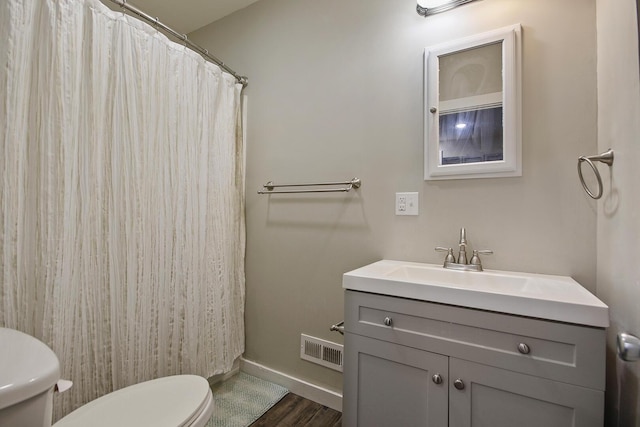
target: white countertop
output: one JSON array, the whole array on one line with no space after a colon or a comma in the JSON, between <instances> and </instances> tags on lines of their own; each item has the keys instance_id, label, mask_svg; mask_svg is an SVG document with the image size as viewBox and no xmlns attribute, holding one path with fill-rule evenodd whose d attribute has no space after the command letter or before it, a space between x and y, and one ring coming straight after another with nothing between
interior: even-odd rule
<instances>
[{"instance_id":1,"label":"white countertop","mask_svg":"<svg viewBox=\"0 0 640 427\"><path fill-rule=\"evenodd\" d=\"M609 327L608 306L570 277L491 270L472 272L445 269L440 265L388 260L382 260L343 274L343 288L345 289L447 304L504 313L596 327Z\"/></svg>"}]
</instances>

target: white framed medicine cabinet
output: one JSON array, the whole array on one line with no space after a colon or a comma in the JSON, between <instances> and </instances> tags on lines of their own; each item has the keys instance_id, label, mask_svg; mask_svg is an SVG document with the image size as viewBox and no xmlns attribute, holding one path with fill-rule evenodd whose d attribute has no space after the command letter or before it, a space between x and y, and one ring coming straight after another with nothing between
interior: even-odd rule
<instances>
[{"instance_id":1,"label":"white framed medicine cabinet","mask_svg":"<svg viewBox=\"0 0 640 427\"><path fill-rule=\"evenodd\" d=\"M511 26L425 48L425 145L424 149L425 180L512 177L522 175L521 162L521 25Z\"/></svg>"}]
</instances>

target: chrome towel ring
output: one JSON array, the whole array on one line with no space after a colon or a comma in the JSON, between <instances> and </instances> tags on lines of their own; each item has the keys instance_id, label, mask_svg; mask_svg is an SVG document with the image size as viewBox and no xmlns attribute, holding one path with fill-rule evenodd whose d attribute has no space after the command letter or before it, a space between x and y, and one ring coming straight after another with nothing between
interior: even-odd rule
<instances>
[{"instance_id":1,"label":"chrome towel ring","mask_svg":"<svg viewBox=\"0 0 640 427\"><path fill-rule=\"evenodd\" d=\"M603 193L603 183L599 171L593 162L598 161L607 164L608 166L612 166L614 159L614 153L612 149L607 150L607 151L595 156L580 156L578 159L577 169L581 183L586 193L592 198L597 200L601 198ZM586 162L592 169L596 177L598 185L598 190L596 194L592 193L586 184L582 173L581 164L582 162Z\"/></svg>"}]
</instances>

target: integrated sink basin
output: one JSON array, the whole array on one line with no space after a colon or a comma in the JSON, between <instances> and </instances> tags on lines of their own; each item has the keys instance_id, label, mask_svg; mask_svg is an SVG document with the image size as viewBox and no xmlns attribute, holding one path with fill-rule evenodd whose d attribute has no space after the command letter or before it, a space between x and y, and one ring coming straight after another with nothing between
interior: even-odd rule
<instances>
[{"instance_id":1,"label":"integrated sink basin","mask_svg":"<svg viewBox=\"0 0 640 427\"><path fill-rule=\"evenodd\" d=\"M343 288L352 290L454 305L597 327L609 327L608 307L591 293L570 277L489 270L477 272L450 270L437 265L388 260L382 260L344 274L343 279Z\"/></svg>"}]
</instances>

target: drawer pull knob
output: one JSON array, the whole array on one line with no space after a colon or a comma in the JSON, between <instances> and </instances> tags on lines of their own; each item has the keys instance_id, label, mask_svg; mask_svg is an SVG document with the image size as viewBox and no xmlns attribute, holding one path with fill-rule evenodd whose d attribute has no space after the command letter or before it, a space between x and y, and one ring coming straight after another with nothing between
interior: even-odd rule
<instances>
[{"instance_id":1,"label":"drawer pull knob","mask_svg":"<svg viewBox=\"0 0 640 427\"><path fill-rule=\"evenodd\" d=\"M459 378L454 381L454 387L458 390L462 390L466 387L465 386L464 382L460 379Z\"/></svg>"},{"instance_id":2,"label":"drawer pull knob","mask_svg":"<svg viewBox=\"0 0 640 427\"><path fill-rule=\"evenodd\" d=\"M433 375L432 379L435 384L439 384L438 385L443 383L443 380L440 374L436 374L434 375Z\"/></svg>"},{"instance_id":3,"label":"drawer pull knob","mask_svg":"<svg viewBox=\"0 0 640 427\"><path fill-rule=\"evenodd\" d=\"M389 317L385 317L384 321L384 325L389 327L392 326L392 319Z\"/></svg>"},{"instance_id":4,"label":"drawer pull knob","mask_svg":"<svg viewBox=\"0 0 640 427\"><path fill-rule=\"evenodd\" d=\"M527 344L523 343L519 343L517 349L518 347L518 351L522 354L529 354L530 352L530 348Z\"/></svg>"}]
</instances>

